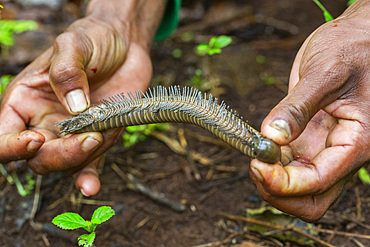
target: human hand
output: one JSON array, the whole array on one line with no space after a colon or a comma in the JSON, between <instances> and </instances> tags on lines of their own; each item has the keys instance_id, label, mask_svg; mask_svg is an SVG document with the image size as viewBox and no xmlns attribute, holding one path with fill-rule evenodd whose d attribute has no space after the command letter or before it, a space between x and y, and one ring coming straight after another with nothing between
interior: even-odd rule
<instances>
[{"instance_id":1,"label":"human hand","mask_svg":"<svg viewBox=\"0 0 370 247\"><path fill-rule=\"evenodd\" d=\"M251 161L250 174L261 196L269 203L281 210L297 216L306 221L315 221L321 218L331 204L339 195L347 182L360 167L370 159L370 68L370 20L368 15L370 7L370 0L358 0L337 19L323 25L308 37L298 53L293 65L290 78L289 93L270 113L262 124L262 133L282 146L282 157L281 162L271 165L255 160Z\"/></svg>"},{"instance_id":2,"label":"human hand","mask_svg":"<svg viewBox=\"0 0 370 247\"><path fill-rule=\"evenodd\" d=\"M101 133L93 132L63 137L56 135L59 131L54 123L84 110L92 103L98 104L100 99L123 92L139 90L145 90L149 84L152 70L149 54L149 48L160 20L156 16L146 15L159 20L151 22L154 29L147 32L139 25L148 25L142 17L127 6L121 11L115 4L122 6L129 2L119 3L119 1L98 1L90 1L95 8L88 10L88 16L73 23L67 30L56 39L53 47L49 49L33 62L12 81L4 93L1 105L0 118L0 163L6 163L14 160L27 159L30 167L37 173L43 174L53 171L68 171L74 174L76 185L84 195L92 195L97 193L101 187L96 170L99 156L105 152L115 141L121 133L120 129L111 130ZM126 21L119 22L106 16L108 12L113 16L115 11ZM140 24L135 18L131 18L132 13L141 20ZM154 13L160 17L162 13ZM139 1L133 1L134 6ZM123 18L127 11L127 18ZM102 11L104 7L107 12Z\"/></svg>"}]
</instances>

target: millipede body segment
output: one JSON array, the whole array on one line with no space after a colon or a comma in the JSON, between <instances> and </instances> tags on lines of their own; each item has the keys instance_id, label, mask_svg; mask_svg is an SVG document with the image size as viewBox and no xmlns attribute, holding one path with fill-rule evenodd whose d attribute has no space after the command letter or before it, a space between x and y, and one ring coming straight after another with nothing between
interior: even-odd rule
<instances>
[{"instance_id":1,"label":"millipede body segment","mask_svg":"<svg viewBox=\"0 0 370 247\"><path fill-rule=\"evenodd\" d=\"M275 163L280 160L280 146L271 140L264 137L256 130L250 126L233 110L228 107L224 102L218 103L218 99L209 94L208 96L194 88L186 87L172 86L168 88L161 86L149 89L146 93L138 91L133 94L129 92L126 97L123 93L115 96L109 97L109 100L101 100L102 104L94 106L79 114L56 124L60 129L60 134L71 134L95 131L100 131L113 128L154 123L173 122L191 123L199 126L209 131L219 138L248 156L259 159L261 161L269 163Z\"/></svg>"}]
</instances>

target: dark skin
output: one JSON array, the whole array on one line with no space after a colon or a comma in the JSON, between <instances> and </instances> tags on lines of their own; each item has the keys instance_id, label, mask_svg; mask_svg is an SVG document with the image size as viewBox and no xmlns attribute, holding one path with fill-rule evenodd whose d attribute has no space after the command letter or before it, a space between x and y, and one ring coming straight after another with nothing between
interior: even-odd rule
<instances>
[{"instance_id":1,"label":"dark skin","mask_svg":"<svg viewBox=\"0 0 370 247\"><path fill-rule=\"evenodd\" d=\"M112 1L92 0L89 5L87 17L76 22L63 34L58 37L54 45L31 64L11 83L4 94L0 115L0 163L6 163L14 160L27 159L29 166L36 172L41 174L61 170L73 173L77 189L87 196L96 194L101 189L96 167L99 157L120 137L121 129L111 130L100 133L93 132L63 137L57 135L58 129L53 124L81 111L91 104L97 104L98 100L121 92L144 90L148 87L152 71L149 50L164 10L165 1ZM283 146L282 161L272 165L253 160L250 167L250 174L261 196L272 205L307 221L314 221L320 218L343 189L346 183L361 166L370 159L369 151L370 145L370 107L369 36L370 24L369 16L370 0L358 0L340 18L319 28L306 41L298 53L292 69L290 80L290 91L287 97L272 110L263 123L262 133Z\"/></svg>"},{"instance_id":2,"label":"dark skin","mask_svg":"<svg viewBox=\"0 0 370 247\"><path fill-rule=\"evenodd\" d=\"M250 172L251 176L261 196L267 201L281 210L295 215L307 221L315 221L321 218L331 204L339 195L348 181L357 170L370 159L370 82L370 33L370 19L368 14L370 10L370 1L358 1L337 19L322 26L309 36L299 51L293 65L290 78L289 93L270 113L262 124L262 133L282 145L282 161L274 165L269 165L256 160L251 161Z\"/></svg>"},{"instance_id":3,"label":"dark skin","mask_svg":"<svg viewBox=\"0 0 370 247\"><path fill-rule=\"evenodd\" d=\"M91 104L98 104L100 99L122 92L141 90L146 90L150 82L152 67L149 55L149 50L166 5L166 1L106 1L96 0L90 2L87 12L87 17L79 20L74 23L62 34L56 39L54 46L46 51L17 76L5 91L1 105L0 120L0 163L6 163L13 160L27 159L28 164L36 173L43 174L54 171L67 171L74 174L76 185L84 195L94 195L100 190L100 184L96 170L98 159L116 140L120 135L121 129L110 130L101 133L93 132L78 135L58 136L58 128L54 125L56 121L61 121L85 109ZM72 92L72 101L68 103L68 94Z\"/></svg>"}]
</instances>

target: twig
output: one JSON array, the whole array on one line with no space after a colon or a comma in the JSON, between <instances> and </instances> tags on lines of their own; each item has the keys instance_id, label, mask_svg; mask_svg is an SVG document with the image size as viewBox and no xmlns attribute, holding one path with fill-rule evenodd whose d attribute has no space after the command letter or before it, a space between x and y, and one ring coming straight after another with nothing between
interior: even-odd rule
<instances>
[{"instance_id":1,"label":"twig","mask_svg":"<svg viewBox=\"0 0 370 247\"><path fill-rule=\"evenodd\" d=\"M94 205L113 206L117 203L113 201L104 201L88 199L83 198L79 198L77 199L71 199L70 202L72 202L73 204L77 204Z\"/></svg>"},{"instance_id":2,"label":"twig","mask_svg":"<svg viewBox=\"0 0 370 247\"><path fill-rule=\"evenodd\" d=\"M178 134L181 146L186 150L186 154L188 162L189 165L194 175L194 177L196 180L200 180L201 178L200 172L199 171L193 159L189 148L187 142L183 128L179 128L178 130Z\"/></svg>"},{"instance_id":3,"label":"twig","mask_svg":"<svg viewBox=\"0 0 370 247\"><path fill-rule=\"evenodd\" d=\"M177 153L185 156L186 155L186 151L181 145L178 141L175 140L168 137L162 133L155 131L151 131L150 135L165 143L170 149ZM193 159L198 162L204 165L210 165L214 163L213 160L206 157L195 151L191 150L190 152Z\"/></svg>"},{"instance_id":4,"label":"twig","mask_svg":"<svg viewBox=\"0 0 370 247\"><path fill-rule=\"evenodd\" d=\"M151 175L146 175L143 179L144 182L152 180L164 178L172 175L176 173L182 169L186 166L186 163L183 163L179 165L178 166L173 168L173 169L165 171L165 172L156 173Z\"/></svg>"},{"instance_id":5,"label":"twig","mask_svg":"<svg viewBox=\"0 0 370 247\"><path fill-rule=\"evenodd\" d=\"M357 202L356 204L357 212L357 217L361 222L362 218L362 204L361 200L360 191L358 186L356 186L355 189L356 198Z\"/></svg>"},{"instance_id":6,"label":"twig","mask_svg":"<svg viewBox=\"0 0 370 247\"><path fill-rule=\"evenodd\" d=\"M280 230L284 231L289 230L293 231L314 241L322 245L330 247L335 247L335 246L320 239L303 232L301 230L295 229L299 227L287 227L279 225L272 224L264 221L256 220L258 219L249 218L241 216L228 214L223 212L219 212L219 214L230 219L235 220L239 220L250 223L255 224L261 225L267 227L274 229ZM309 229L312 230L313 228Z\"/></svg>"},{"instance_id":7,"label":"twig","mask_svg":"<svg viewBox=\"0 0 370 247\"><path fill-rule=\"evenodd\" d=\"M361 247L365 247L366 246L361 243L361 242L354 238L351 238L351 239L357 246Z\"/></svg>"},{"instance_id":8,"label":"twig","mask_svg":"<svg viewBox=\"0 0 370 247\"><path fill-rule=\"evenodd\" d=\"M342 236L351 237L356 237L366 239L370 239L370 235L359 234L355 233L351 233L339 231L332 230L315 227L308 227L300 226L296 226L295 228L307 230L312 230L323 233L330 234L338 235ZM240 220L248 222L247 220L248 220L251 218L242 217L244 216L231 215L226 213L220 212L220 215L224 216L231 219ZM251 220L255 221L256 220L252 219ZM230 217L234 217L235 218L230 218ZM255 222L251 222L249 223L253 223ZM265 223L267 222L263 222L261 223Z\"/></svg>"},{"instance_id":9,"label":"twig","mask_svg":"<svg viewBox=\"0 0 370 247\"><path fill-rule=\"evenodd\" d=\"M37 175L36 185L35 189L35 193L33 203L33 205L30 216L30 224L33 228L35 225L34 219L37 211L37 210L40 197L40 192L42 181L42 175Z\"/></svg>"},{"instance_id":10,"label":"twig","mask_svg":"<svg viewBox=\"0 0 370 247\"><path fill-rule=\"evenodd\" d=\"M213 137L205 136L198 133L196 133L188 129L185 129L186 134L189 136L202 142L209 143L211 144L220 146L230 148L230 145L219 139L217 139Z\"/></svg>"},{"instance_id":11,"label":"twig","mask_svg":"<svg viewBox=\"0 0 370 247\"><path fill-rule=\"evenodd\" d=\"M151 218L152 217L148 216L146 217L138 223L136 224L135 229L136 230L140 229L141 228L151 220Z\"/></svg>"},{"instance_id":12,"label":"twig","mask_svg":"<svg viewBox=\"0 0 370 247\"><path fill-rule=\"evenodd\" d=\"M220 246L225 243L230 242L230 240L236 237L237 236L242 235L248 232L248 230L242 230L244 231L239 231L231 234L223 240L211 243L204 244L200 245L192 246L193 247L215 247Z\"/></svg>"},{"instance_id":13,"label":"twig","mask_svg":"<svg viewBox=\"0 0 370 247\"><path fill-rule=\"evenodd\" d=\"M147 186L143 184L131 174L125 174L114 162L111 166L114 171L126 182L129 189L139 192L147 196L153 200L174 210L178 212L182 212L186 209L185 205L176 201L170 199L166 197L164 193L159 193L152 190Z\"/></svg>"}]
</instances>

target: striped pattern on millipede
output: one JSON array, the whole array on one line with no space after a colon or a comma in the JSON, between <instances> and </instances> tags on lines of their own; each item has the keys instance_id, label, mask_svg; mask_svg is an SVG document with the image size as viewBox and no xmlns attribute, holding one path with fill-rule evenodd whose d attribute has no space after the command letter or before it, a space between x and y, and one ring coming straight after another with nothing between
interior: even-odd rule
<instances>
[{"instance_id":1,"label":"striped pattern on millipede","mask_svg":"<svg viewBox=\"0 0 370 247\"><path fill-rule=\"evenodd\" d=\"M271 163L276 163L280 158L280 146L271 140L264 137L233 110L228 107L224 102L218 103L218 99L213 97L211 94L207 95L194 88L186 87L172 86L168 88L161 86L149 89L146 93L139 91L133 93L121 94L110 97L106 100L101 100L102 104L90 108L78 115L55 124L60 128L60 134L74 134L92 131L100 131L113 128L154 123L173 122L189 123L197 125L209 131L222 140L251 158L256 158L264 162Z\"/></svg>"}]
</instances>

